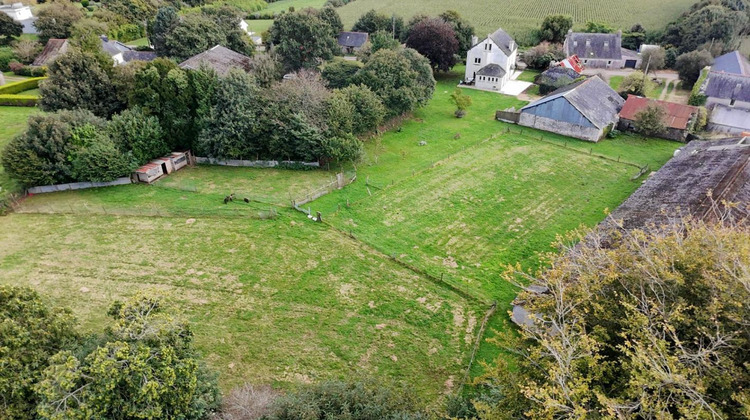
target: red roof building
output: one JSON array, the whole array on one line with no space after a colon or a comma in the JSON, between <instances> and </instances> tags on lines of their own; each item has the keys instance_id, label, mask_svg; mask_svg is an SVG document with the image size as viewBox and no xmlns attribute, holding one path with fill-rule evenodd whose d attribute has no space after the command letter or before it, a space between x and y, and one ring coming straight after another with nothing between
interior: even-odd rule
<instances>
[{"instance_id":1,"label":"red roof building","mask_svg":"<svg viewBox=\"0 0 750 420\"><path fill-rule=\"evenodd\" d=\"M698 108L694 106L680 104L641 97L633 95L629 95L620 113L620 129L624 131L636 129L635 123L637 119L637 114L651 106L657 106L661 108L665 111L664 123L667 128L667 132L662 137L673 140L681 141L685 141L688 134L694 123L698 112Z\"/></svg>"}]
</instances>

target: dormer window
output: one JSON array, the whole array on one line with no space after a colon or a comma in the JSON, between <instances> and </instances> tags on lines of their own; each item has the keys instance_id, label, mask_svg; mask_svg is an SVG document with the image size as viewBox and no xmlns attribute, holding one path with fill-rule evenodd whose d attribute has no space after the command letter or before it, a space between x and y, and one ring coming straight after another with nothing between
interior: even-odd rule
<instances>
[{"instance_id":1,"label":"dormer window","mask_svg":"<svg viewBox=\"0 0 750 420\"><path fill-rule=\"evenodd\" d=\"M609 43L610 42L606 41L604 43L604 48L608 48L609 47Z\"/></svg>"},{"instance_id":2,"label":"dormer window","mask_svg":"<svg viewBox=\"0 0 750 420\"><path fill-rule=\"evenodd\" d=\"M576 41L573 42L574 47L577 47L578 46L578 42Z\"/></svg>"}]
</instances>

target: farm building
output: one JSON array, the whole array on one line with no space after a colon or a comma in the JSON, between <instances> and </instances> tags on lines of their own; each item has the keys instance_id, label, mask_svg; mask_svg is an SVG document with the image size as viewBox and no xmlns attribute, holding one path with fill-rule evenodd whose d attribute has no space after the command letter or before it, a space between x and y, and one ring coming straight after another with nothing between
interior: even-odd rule
<instances>
[{"instance_id":1,"label":"farm building","mask_svg":"<svg viewBox=\"0 0 750 420\"><path fill-rule=\"evenodd\" d=\"M734 51L715 58L712 66L711 67L711 72L719 72L739 75L750 76L750 63L747 58L742 55L739 51Z\"/></svg>"},{"instance_id":2,"label":"farm building","mask_svg":"<svg viewBox=\"0 0 750 420\"><path fill-rule=\"evenodd\" d=\"M640 57L637 52L622 48L622 30L615 33L577 33L570 30L565 38L563 50L567 56L571 56L575 55L581 60L583 67L596 68L608 68L612 69L633 68L638 68L640 64Z\"/></svg>"},{"instance_id":3,"label":"farm building","mask_svg":"<svg viewBox=\"0 0 750 420\"><path fill-rule=\"evenodd\" d=\"M363 46L368 42L369 38L369 34L364 32L341 32L337 39L338 44L341 49L343 54L348 55L353 54L362 49Z\"/></svg>"},{"instance_id":4,"label":"farm building","mask_svg":"<svg viewBox=\"0 0 750 420\"><path fill-rule=\"evenodd\" d=\"M170 174L188 165L193 163L193 157L191 151L184 151L180 152L174 152L167 156L161 157L153 160L137 169L134 173L134 177L137 181L145 183L150 183L158 179L163 176Z\"/></svg>"},{"instance_id":5,"label":"farm building","mask_svg":"<svg viewBox=\"0 0 750 420\"><path fill-rule=\"evenodd\" d=\"M106 53L111 57L113 61L115 66L125 64L126 62L124 55L125 52L132 51L132 49L126 45L120 42L115 40L110 40L105 34L100 36L102 50Z\"/></svg>"},{"instance_id":6,"label":"farm building","mask_svg":"<svg viewBox=\"0 0 750 420\"><path fill-rule=\"evenodd\" d=\"M251 58L231 50L220 45L217 45L212 48L196 55L179 64L180 67L184 69L195 70L199 69L202 64L212 68L220 76L225 76L229 74L230 69L237 68L246 71L249 69Z\"/></svg>"},{"instance_id":7,"label":"farm building","mask_svg":"<svg viewBox=\"0 0 750 420\"><path fill-rule=\"evenodd\" d=\"M711 71L701 89L707 98L706 105L710 112L708 130L725 133L737 134L750 130L750 120L748 116L750 112L750 75L735 74Z\"/></svg>"},{"instance_id":8,"label":"farm building","mask_svg":"<svg viewBox=\"0 0 750 420\"><path fill-rule=\"evenodd\" d=\"M598 77L592 77L559 89L521 109L520 114L519 124L525 126L553 132L589 141L597 142L617 123L619 110L623 107L625 101L608 84Z\"/></svg>"},{"instance_id":9,"label":"farm building","mask_svg":"<svg viewBox=\"0 0 750 420\"><path fill-rule=\"evenodd\" d=\"M493 91L500 91L505 83L509 80L516 68L516 64L518 48L514 40L503 29L499 29L480 42L475 36L472 41L473 47L467 52L467 56L464 83L473 85L479 89Z\"/></svg>"},{"instance_id":10,"label":"farm building","mask_svg":"<svg viewBox=\"0 0 750 420\"><path fill-rule=\"evenodd\" d=\"M541 94L543 95L573 83L581 76L577 71L571 68L560 66L551 67L542 73L536 78L535 83L539 85Z\"/></svg>"},{"instance_id":11,"label":"farm building","mask_svg":"<svg viewBox=\"0 0 750 420\"><path fill-rule=\"evenodd\" d=\"M69 43L67 39L57 39L53 38L48 40L48 41L40 55L36 57L33 63L33 66L44 66L48 65L52 62L59 56L66 53L68 49Z\"/></svg>"},{"instance_id":12,"label":"farm building","mask_svg":"<svg viewBox=\"0 0 750 420\"><path fill-rule=\"evenodd\" d=\"M156 52L152 51L141 51L131 50L129 51L124 51L122 54L125 63L129 63L133 61L142 61L149 62L155 60L157 56Z\"/></svg>"},{"instance_id":13,"label":"farm building","mask_svg":"<svg viewBox=\"0 0 750 420\"><path fill-rule=\"evenodd\" d=\"M664 124L667 128L666 132L659 137L667 139L684 142L686 139L697 117L698 111L698 107L651 99L633 95L629 95L620 113L620 118L618 128L623 131L635 130L638 127L636 122L638 113L646 109L650 106L656 106L663 109L665 112Z\"/></svg>"},{"instance_id":14,"label":"farm building","mask_svg":"<svg viewBox=\"0 0 750 420\"><path fill-rule=\"evenodd\" d=\"M652 225L658 226L666 224L674 217L688 215L702 219L709 219L714 216L712 212L712 201L719 203L723 201L740 204L732 211L736 221L750 216L750 138L733 138L715 141L692 141L676 152L676 156L668 162L645 182L634 194L613 212L605 223L621 221L625 229L643 228Z\"/></svg>"}]
</instances>

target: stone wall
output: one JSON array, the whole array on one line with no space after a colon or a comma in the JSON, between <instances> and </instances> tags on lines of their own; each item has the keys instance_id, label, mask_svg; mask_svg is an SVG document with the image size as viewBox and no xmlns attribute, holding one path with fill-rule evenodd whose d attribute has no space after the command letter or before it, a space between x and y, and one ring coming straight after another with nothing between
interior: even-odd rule
<instances>
[{"instance_id":1,"label":"stone wall","mask_svg":"<svg viewBox=\"0 0 750 420\"><path fill-rule=\"evenodd\" d=\"M604 130L593 127L587 127L538 116L526 112L522 112L519 121L519 125L552 132L563 135L593 142L598 142L604 134Z\"/></svg>"}]
</instances>

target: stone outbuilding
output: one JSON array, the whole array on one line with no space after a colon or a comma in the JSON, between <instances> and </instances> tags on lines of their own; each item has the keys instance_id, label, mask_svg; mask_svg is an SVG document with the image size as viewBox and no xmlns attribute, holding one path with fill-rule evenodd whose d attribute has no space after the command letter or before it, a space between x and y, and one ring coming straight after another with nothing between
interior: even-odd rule
<instances>
[{"instance_id":1,"label":"stone outbuilding","mask_svg":"<svg viewBox=\"0 0 750 420\"><path fill-rule=\"evenodd\" d=\"M344 32L340 32L340 33L337 39L338 44L345 55L351 55L362 49L366 45L369 40L369 34L365 32Z\"/></svg>"},{"instance_id":2,"label":"stone outbuilding","mask_svg":"<svg viewBox=\"0 0 750 420\"><path fill-rule=\"evenodd\" d=\"M544 97L523 107L520 112L519 124L525 126L552 132L588 141L597 142L618 123L618 115L625 102L606 82L595 76L559 89Z\"/></svg>"},{"instance_id":3,"label":"stone outbuilding","mask_svg":"<svg viewBox=\"0 0 750 420\"><path fill-rule=\"evenodd\" d=\"M198 70L202 65L206 65L214 70L220 76L226 76L232 68L238 68L247 72L250 67L251 58L220 45L217 45L212 48L196 55L180 63L179 67L190 70Z\"/></svg>"},{"instance_id":4,"label":"stone outbuilding","mask_svg":"<svg viewBox=\"0 0 750 420\"><path fill-rule=\"evenodd\" d=\"M697 107L652 99L642 97L633 95L629 95L620 113L620 118L618 128L622 131L631 131L637 129L637 125L638 113L646 109L651 106L655 106L664 110L665 116L663 122L666 128L666 132L658 137L677 141L684 142L694 125L699 112Z\"/></svg>"},{"instance_id":5,"label":"stone outbuilding","mask_svg":"<svg viewBox=\"0 0 750 420\"><path fill-rule=\"evenodd\" d=\"M578 33L570 30L565 38L563 50L567 56L577 56L580 60L583 66L589 68L604 68L608 69L639 68L641 63L641 59L637 52L622 48L622 30L615 33Z\"/></svg>"}]
</instances>

